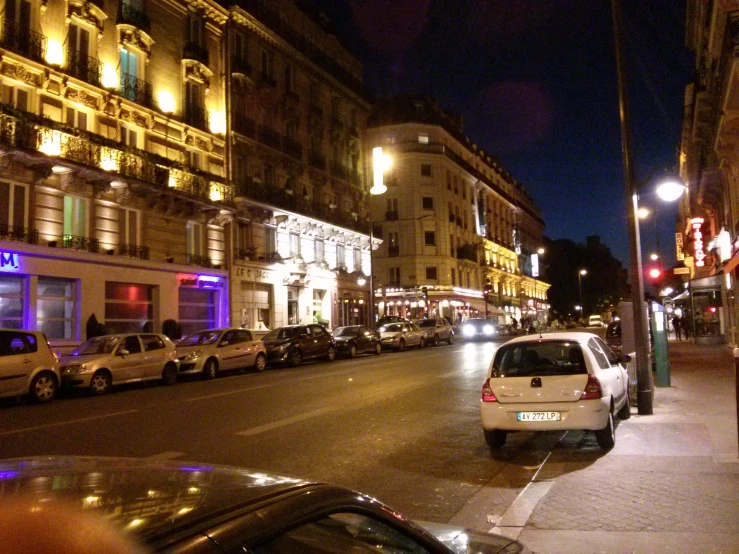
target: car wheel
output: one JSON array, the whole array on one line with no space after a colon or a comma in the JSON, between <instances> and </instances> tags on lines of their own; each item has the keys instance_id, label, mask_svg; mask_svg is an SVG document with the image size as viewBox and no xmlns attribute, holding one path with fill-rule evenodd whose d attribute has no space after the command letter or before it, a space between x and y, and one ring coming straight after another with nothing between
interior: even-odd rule
<instances>
[{"instance_id":1,"label":"car wheel","mask_svg":"<svg viewBox=\"0 0 739 554\"><path fill-rule=\"evenodd\" d=\"M302 362L302 356L299 350L295 349L289 354L288 358L288 362L291 367L295 367L299 366Z\"/></svg>"},{"instance_id":2,"label":"car wheel","mask_svg":"<svg viewBox=\"0 0 739 554\"><path fill-rule=\"evenodd\" d=\"M613 414L611 409L608 415L608 422L605 428L600 430L595 431L596 438L599 446L605 450L612 449L615 445L615 431Z\"/></svg>"},{"instance_id":3,"label":"car wheel","mask_svg":"<svg viewBox=\"0 0 739 554\"><path fill-rule=\"evenodd\" d=\"M447 338L447 343L450 345L452 345L454 341L454 338L453 333L450 333L448 339Z\"/></svg>"},{"instance_id":4,"label":"car wheel","mask_svg":"<svg viewBox=\"0 0 739 554\"><path fill-rule=\"evenodd\" d=\"M618 418L622 420L628 420L631 416L630 403L630 399L628 389L625 394L626 398L624 404L620 410L616 414Z\"/></svg>"},{"instance_id":5,"label":"car wheel","mask_svg":"<svg viewBox=\"0 0 739 554\"><path fill-rule=\"evenodd\" d=\"M44 403L49 402L54 399L57 391L58 385L56 378L52 372L44 371L36 375L30 384L29 391L30 396L33 401L39 403Z\"/></svg>"},{"instance_id":6,"label":"car wheel","mask_svg":"<svg viewBox=\"0 0 739 554\"><path fill-rule=\"evenodd\" d=\"M260 372L265 370L267 364L266 362L266 358L262 353L258 354L255 361L254 368L256 371Z\"/></svg>"},{"instance_id":7,"label":"car wheel","mask_svg":"<svg viewBox=\"0 0 739 554\"><path fill-rule=\"evenodd\" d=\"M205 363L203 370L203 377L206 379L211 380L216 378L218 371L218 364L216 360L210 357Z\"/></svg>"},{"instance_id":8,"label":"car wheel","mask_svg":"<svg viewBox=\"0 0 739 554\"><path fill-rule=\"evenodd\" d=\"M400 339L398 346L398 351L404 351L405 349L405 343L404 339Z\"/></svg>"},{"instance_id":9,"label":"car wheel","mask_svg":"<svg viewBox=\"0 0 739 554\"><path fill-rule=\"evenodd\" d=\"M435 347L439 346L440 342L440 340L438 334L435 334L432 341L433 346Z\"/></svg>"},{"instance_id":10,"label":"car wheel","mask_svg":"<svg viewBox=\"0 0 739 554\"><path fill-rule=\"evenodd\" d=\"M335 360L336 356L336 351L335 349L332 345L328 350L326 357L327 361L332 362Z\"/></svg>"},{"instance_id":11,"label":"car wheel","mask_svg":"<svg viewBox=\"0 0 739 554\"><path fill-rule=\"evenodd\" d=\"M176 383L178 375L177 368L173 363L169 363L164 366L162 377L162 382L166 385L173 385Z\"/></svg>"},{"instance_id":12,"label":"car wheel","mask_svg":"<svg viewBox=\"0 0 739 554\"><path fill-rule=\"evenodd\" d=\"M418 345L419 349L422 349L426 347L426 342L424 337L421 337L421 338Z\"/></svg>"},{"instance_id":13,"label":"car wheel","mask_svg":"<svg viewBox=\"0 0 739 554\"><path fill-rule=\"evenodd\" d=\"M90 382L90 391L95 395L101 395L110 391L112 384L112 379L110 373L106 370L100 370L93 375Z\"/></svg>"},{"instance_id":14,"label":"car wheel","mask_svg":"<svg viewBox=\"0 0 739 554\"><path fill-rule=\"evenodd\" d=\"M380 343L377 343L375 347L375 353L376 355L380 355L382 352L382 347Z\"/></svg>"},{"instance_id":15,"label":"car wheel","mask_svg":"<svg viewBox=\"0 0 739 554\"><path fill-rule=\"evenodd\" d=\"M501 448L505 444L507 437L507 432L502 430L495 429L493 430L484 430L484 434L486 442L491 448Z\"/></svg>"},{"instance_id":16,"label":"car wheel","mask_svg":"<svg viewBox=\"0 0 739 554\"><path fill-rule=\"evenodd\" d=\"M355 344L351 344L349 348L349 357L351 358L355 358L357 355L357 349Z\"/></svg>"}]
</instances>

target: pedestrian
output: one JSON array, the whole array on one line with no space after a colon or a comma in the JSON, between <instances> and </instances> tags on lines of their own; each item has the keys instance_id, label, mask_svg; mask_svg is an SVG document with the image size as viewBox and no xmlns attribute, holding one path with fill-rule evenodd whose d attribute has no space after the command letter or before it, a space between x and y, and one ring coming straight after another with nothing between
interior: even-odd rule
<instances>
[{"instance_id":1,"label":"pedestrian","mask_svg":"<svg viewBox=\"0 0 739 554\"><path fill-rule=\"evenodd\" d=\"M689 320L687 316L683 316L682 318L681 316L681 327L684 333L686 341L690 336L690 324Z\"/></svg>"},{"instance_id":2,"label":"pedestrian","mask_svg":"<svg viewBox=\"0 0 739 554\"><path fill-rule=\"evenodd\" d=\"M682 324L681 319L678 315L674 315L672 319L672 324L674 328L676 337L676 340L680 341L681 339L681 326Z\"/></svg>"}]
</instances>

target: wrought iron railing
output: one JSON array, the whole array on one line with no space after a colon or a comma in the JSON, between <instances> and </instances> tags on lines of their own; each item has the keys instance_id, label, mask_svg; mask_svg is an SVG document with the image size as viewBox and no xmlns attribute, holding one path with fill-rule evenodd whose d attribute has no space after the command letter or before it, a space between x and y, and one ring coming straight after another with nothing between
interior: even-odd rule
<instances>
[{"instance_id":1,"label":"wrought iron railing","mask_svg":"<svg viewBox=\"0 0 739 554\"><path fill-rule=\"evenodd\" d=\"M331 167L331 174L335 177L339 178L345 181L349 181L349 170L344 166L340 163L336 162L332 162Z\"/></svg>"},{"instance_id":2,"label":"wrought iron railing","mask_svg":"<svg viewBox=\"0 0 739 554\"><path fill-rule=\"evenodd\" d=\"M204 255L188 254L187 256L188 264L208 268L212 267L212 262L209 257Z\"/></svg>"},{"instance_id":3,"label":"wrought iron railing","mask_svg":"<svg viewBox=\"0 0 739 554\"><path fill-rule=\"evenodd\" d=\"M255 120L240 112L233 112L233 127L235 131L250 138L256 138L256 125Z\"/></svg>"},{"instance_id":4,"label":"wrought iron railing","mask_svg":"<svg viewBox=\"0 0 739 554\"><path fill-rule=\"evenodd\" d=\"M394 246L390 245L389 247L388 245L388 256L393 257L395 257L399 255L399 246Z\"/></svg>"},{"instance_id":5,"label":"wrought iron railing","mask_svg":"<svg viewBox=\"0 0 739 554\"><path fill-rule=\"evenodd\" d=\"M43 153L60 159L111 172L124 177L141 181L164 188L178 190L201 198L230 203L233 197L233 187L223 183L223 179L218 176L190 169L182 164L146 151L126 146L96 134L63 125L43 117L0 104L0 145Z\"/></svg>"},{"instance_id":6,"label":"wrought iron railing","mask_svg":"<svg viewBox=\"0 0 739 554\"><path fill-rule=\"evenodd\" d=\"M245 75L246 76L250 76L252 72L252 67L246 60L239 56L233 56L231 66L232 73Z\"/></svg>"},{"instance_id":7,"label":"wrought iron railing","mask_svg":"<svg viewBox=\"0 0 739 554\"><path fill-rule=\"evenodd\" d=\"M144 260L149 260L150 249L146 246L142 246L134 244L119 244L118 247L119 255L138 258Z\"/></svg>"},{"instance_id":8,"label":"wrought iron railing","mask_svg":"<svg viewBox=\"0 0 739 554\"><path fill-rule=\"evenodd\" d=\"M302 146L299 142L286 136L282 137L283 145L283 151L288 155L299 160L302 159L302 153L303 151Z\"/></svg>"},{"instance_id":9,"label":"wrought iron railing","mask_svg":"<svg viewBox=\"0 0 739 554\"><path fill-rule=\"evenodd\" d=\"M207 66L209 65L209 51L204 47L192 41L187 41L184 46L183 59L191 59L199 62Z\"/></svg>"},{"instance_id":10,"label":"wrought iron railing","mask_svg":"<svg viewBox=\"0 0 739 554\"><path fill-rule=\"evenodd\" d=\"M208 130L209 124L209 115L207 111L204 107L193 105L187 105L185 111L184 117L185 123L202 130Z\"/></svg>"},{"instance_id":11,"label":"wrought iron railing","mask_svg":"<svg viewBox=\"0 0 739 554\"><path fill-rule=\"evenodd\" d=\"M93 253L100 253L99 243L99 239L81 236L70 235L64 234L62 248L78 250L84 250Z\"/></svg>"},{"instance_id":12,"label":"wrought iron railing","mask_svg":"<svg viewBox=\"0 0 739 554\"><path fill-rule=\"evenodd\" d=\"M28 229L21 226L16 226L5 224L0 224L0 240L5 240L21 242L32 244L38 244L38 238L39 234L37 230L33 229Z\"/></svg>"},{"instance_id":13,"label":"wrought iron railing","mask_svg":"<svg viewBox=\"0 0 739 554\"><path fill-rule=\"evenodd\" d=\"M387 211L385 215L385 219L388 221L394 221L398 219L398 212L399 211L396 210L392 211Z\"/></svg>"},{"instance_id":14,"label":"wrought iron railing","mask_svg":"<svg viewBox=\"0 0 739 554\"><path fill-rule=\"evenodd\" d=\"M7 49L39 62L43 62L46 54L47 44L47 38L43 35L37 32L22 27L17 23L6 18L3 23L3 34L0 40L0 46Z\"/></svg>"},{"instance_id":15,"label":"wrought iron railing","mask_svg":"<svg viewBox=\"0 0 739 554\"><path fill-rule=\"evenodd\" d=\"M279 133L268 127L263 125L259 125L257 131L257 140L262 143L275 149L280 150L281 146L280 136Z\"/></svg>"},{"instance_id":16,"label":"wrought iron railing","mask_svg":"<svg viewBox=\"0 0 739 554\"><path fill-rule=\"evenodd\" d=\"M67 60L66 71L74 77L96 86L100 86L102 73L102 65L99 59L93 57L70 48L67 51Z\"/></svg>"},{"instance_id":17,"label":"wrought iron railing","mask_svg":"<svg viewBox=\"0 0 739 554\"><path fill-rule=\"evenodd\" d=\"M236 248L234 251L234 258L241 260L254 260L257 256L257 252L256 248L252 247L245 248Z\"/></svg>"},{"instance_id":18,"label":"wrought iron railing","mask_svg":"<svg viewBox=\"0 0 739 554\"><path fill-rule=\"evenodd\" d=\"M136 103L148 108L152 108L153 89L152 85L129 74L125 73L121 75L121 88L120 92L121 96Z\"/></svg>"},{"instance_id":19,"label":"wrought iron railing","mask_svg":"<svg viewBox=\"0 0 739 554\"><path fill-rule=\"evenodd\" d=\"M320 169L325 170L326 165L326 161L325 156L321 153L312 149L309 154L309 164L313 167Z\"/></svg>"},{"instance_id":20,"label":"wrought iron railing","mask_svg":"<svg viewBox=\"0 0 739 554\"><path fill-rule=\"evenodd\" d=\"M117 23L120 23L132 25L148 33L150 29L150 21L144 12L122 1L121 6L120 16Z\"/></svg>"}]
</instances>

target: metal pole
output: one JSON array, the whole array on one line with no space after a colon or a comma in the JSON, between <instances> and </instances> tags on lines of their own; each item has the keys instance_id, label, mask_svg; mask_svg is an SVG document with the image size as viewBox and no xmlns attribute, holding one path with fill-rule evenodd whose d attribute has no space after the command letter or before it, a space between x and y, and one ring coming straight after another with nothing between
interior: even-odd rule
<instances>
[{"instance_id":1,"label":"metal pole","mask_svg":"<svg viewBox=\"0 0 739 554\"><path fill-rule=\"evenodd\" d=\"M580 305L581 319L583 318L584 310L583 302L582 287L581 278L582 280L582 274L580 270L578 270L578 275L579 293Z\"/></svg>"},{"instance_id":2,"label":"metal pole","mask_svg":"<svg viewBox=\"0 0 739 554\"><path fill-rule=\"evenodd\" d=\"M621 8L621 0L612 0L612 5L616 60L618 81L620 119L621 123L622 149L627 203L630 255L630 268L632 283L632 300L636 353L637 391L638 414L643 415L653 415L653 390L652 375L649 358L649 346L644 303L644 291L638 222L638 201L636 192L631 139L631 126L629 110L628 85L625 70Z\"/></svg>"},{"instance_id":3,"label":"metal pole","mask_svg":"<svg viewBox=\"0 0 739 554\"><path fill-rule=\"evenodd\" d=\"M370 195L369 202L369 220L370 230L369 234L370 240L370 249L369 253L370 257L370 264L369 287L370 294L369 303L369 326L374 329L375 320L374 315L375 295L373 277L374 268L372 259L373 255L373 234L372 205L372 198Z\"/></svg>"}]
</instances>

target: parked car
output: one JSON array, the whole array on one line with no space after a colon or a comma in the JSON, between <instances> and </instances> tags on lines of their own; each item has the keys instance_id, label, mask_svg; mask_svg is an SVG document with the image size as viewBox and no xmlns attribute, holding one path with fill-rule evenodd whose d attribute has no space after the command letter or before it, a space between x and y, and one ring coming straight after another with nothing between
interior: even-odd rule
<instances>
[{"instance_id":1,"label":"parked car","mask_svg":"<svg viewBox=\"0 0 739 554\"><path fill-rule=\"evenodd\" d=\"M631 360L628 356L616 357L601 338L591 333L579 332L548 333L542 337L526 336L512 339L500 346L491 363L482 390L481 417L485 438L490 447L502 447L509 431L588 430L595 431L597 442L604 449L612 448L615 443L614 416L625 420L630 417L627 371L623 364Z\"/></svg>"},{"instance_id":2,"label":"parked car","mask_svg":"<svg viewBox=\"0 0 739 554\"><path fill-rule=\"evenodd\" d=\"M178 362L175 346L169 338L163 334L143 333L98 336L84 342L69 355L61 359L61 373L64 386L74 388L88 388L90 392L97 395L109 392L113 384L160 379L166 384L170 385L176 382L178 374Z\"/></svg>"},{"instance_id":3,"label":"parked car","mask_svg":"<svg viewBox=\"0 0 739 554\"><path fill-rule=\"evenodd\" d=\"M207 379L214 379L219 372L250 367L262 372L266 367L266 349L264 343L259 340L255 340L250 331L239 328L224 328L199 331L191 334L179 341L176 345L181 374L200 373Z\"/></svg>"},{"instance_id":4,"label":"parked car","mask_svg":"<svg viewBox=\"0 0 739 554\"><path fill-rule=\"evenodd\" d=\"M303 361L312 359L323 358L332 362L336 356L336 344L334 338L322 325L315 324L307 325L291 325L278 328L265 335L262 340L266 347L268 365L281 365L286 364L294 367L300 365Z\"/></svg>"},{"instance_id":5,"label":"parked car","mask_svg":"<svg viewBox=\"0 0 739 554\"><path fill-rule=\"evenodd\" d=\"M29 514L40 510L55 515L64 509L68 517L63 521L75 538L84 536L88 526L81 527L73 506L84 507L84 512L99 515L116 530L135 541L142 552L189 552L194 553L235 552L264 553L371 552L457 554L526 554L530 551L520 542L500 535L480 532L442 524L416 523L376 499L343 487L235 467L145 459L104 458L59 456L8 460L0 461L0 474L3 478L0 496L1 501L19 500L19 491L34 491L27 497Z\"/></svg>"},{"instance_id":6,"label":"parked car","mask_svg":"<svg viewBox=\"0 0 739 554\"><path fill-rule=\"evenodd\" d=\"M380 334L376 331L365 326L355 325L333 328L332 334L336 343L337 353L347 355L352 358L361 353L373 353L379 355L382 351Z\"/></svg>"},{"instance_id":7,"label":"parked car","mask_svg":"<svg viewBox=\"0 0 739 554\"><path fill-rule=\"evenodd\" d=\"M488 340L492 339L500 335L497 324L487 319L481 318L471 318L462 324L462 333L465 340L478 340L476 339Z\"/></svg>"},{"instance_id":8,"label":"parked car","mask_svg":"<svg viewBox=\"0 0 739 554\"><path fill-rule=\"evenodd\" d=\"M60 366L58 358L52 351L45 335L39 331L33 331L6 329L0 329L0 397L29 396L33 401L44 403L53 400L61 383Z\"/></svg>"},{"instance_id":9,"label":"parked car","mask_svg":"<svg viewBox=\"0 0 739 554\"><path fill-rule=\"evenodd\" d=\"M590 315L588 319L588 327L603 327L602 318L600 315Z\"/></svg>"},{"instance_id":10,"label":"parked car","mask_svg":"<svg viewBox=\"0 0 739 554\"><path fill-rule=\"evenodd\" d=\"M389 323L378 328L381 338L381 342L382 348L391 348L402 352L406 347L415 346L421 348L425 348L424 333L415 324L408 322L406 323Z\"/></svg>"},{"instance_id":11,"label":"parked car","mask_svg":"<svg viewBox=\"0 0 739 554\"><path fill-rule=\"evenodd\" d=\"M391 316L384 316L379 318L376 323L375 327L378 328L382 326L386 325L390 323L408 323L412 322L408 319L403 317L389 315Z\"/></svg>"},{"instance_id":12,"label":"parked car","mask_svg":"<svg viewBox=\"0 0 739 554\"><path fill-rule=\"evenodd\" d=\"M428 318L419 320L414 323L423 331L426 345L438 346L443 341L447 342L449 345L453 344L454 338L454 330L447 320L442 318Z\"/></svg>"}]
</instances>

